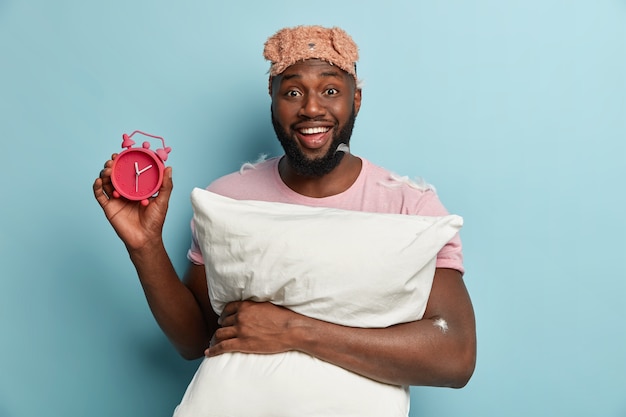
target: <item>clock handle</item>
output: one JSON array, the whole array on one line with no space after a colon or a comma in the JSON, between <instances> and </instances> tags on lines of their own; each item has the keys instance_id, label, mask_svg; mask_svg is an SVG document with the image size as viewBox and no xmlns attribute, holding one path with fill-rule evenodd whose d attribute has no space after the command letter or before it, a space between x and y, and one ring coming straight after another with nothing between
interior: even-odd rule
<instances>
[{"instance_id":1,"label":"clock handle","mask_svg":"<svg viewBox=\"0 0 626 417\"><path fill-rule=\"evenodd\" d=\"M164 162L168 159L168 155L171 151L171 147L166 146L164 138L137 130L136 130L129 135L123 133L123 140L122 147L129 148L136 143L130 139L133 135L137 133L150 137L161 140L163 147L155 151L158 157Z\"/></svg>"}]
</instances>

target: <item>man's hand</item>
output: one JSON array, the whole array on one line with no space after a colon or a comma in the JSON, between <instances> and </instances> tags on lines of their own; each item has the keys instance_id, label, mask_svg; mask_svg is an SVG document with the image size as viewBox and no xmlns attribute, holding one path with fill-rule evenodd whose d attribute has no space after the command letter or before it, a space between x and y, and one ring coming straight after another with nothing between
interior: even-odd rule
<instances>
[{"instance_id":1,"label":"man's hand","mask_svg":"<svg viewBox=\"0 0 626 417\"><path fill-rule=\"evenodd\" d=\"M226 305L218 322L222 327L216 331L211 343L211 347L204 352L209 357L228 352L237 352L267 354L284 352L294 349L291 330L306 318L283 307L280 307L268 302L236 301Z\"/></svg>"},{"instance_id":2,"label":"man's hand","mask_svg":"<svg viewBox=\"0 0 626 417\"><path fill-rule=\"evenodd\" d=\"M173 186L171 175L171 167L166 167L163 183L156 198L151 199L151 203L144 207L139 203L120 198L113 198L113 186L111 180L111 169L117 154L113 154L111 159L106 162L98 178L94 181L93 188L94 196L102 208L107 218L120 238L130 250L143 248L149 243L159 242L161 239L163 226L168 208L169 200Z\"/></svg>"}]
</instances>

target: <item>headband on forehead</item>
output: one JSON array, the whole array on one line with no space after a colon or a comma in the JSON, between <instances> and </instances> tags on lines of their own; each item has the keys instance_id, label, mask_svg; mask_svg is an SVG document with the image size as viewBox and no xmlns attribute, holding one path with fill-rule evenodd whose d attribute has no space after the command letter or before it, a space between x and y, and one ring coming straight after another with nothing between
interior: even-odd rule
<instances>
[{"instance_id":1,"label":"headband on forehead","mask_svg":"<svg viewBox=\"0 0 626 417\"><path fill-rule=\"evenodd\" d=\"M351 75L356 79L356 62L358 58L358 48L350 36L343 30L337 27L327 28L320 26L298 26L291 28L285 28L280 30L266 41L264 51L264 57L272 63L269 72L272 77L281 73L287 68L297 62L309 59L320 59L335 65Z\"/></svg>"}]
</instances>

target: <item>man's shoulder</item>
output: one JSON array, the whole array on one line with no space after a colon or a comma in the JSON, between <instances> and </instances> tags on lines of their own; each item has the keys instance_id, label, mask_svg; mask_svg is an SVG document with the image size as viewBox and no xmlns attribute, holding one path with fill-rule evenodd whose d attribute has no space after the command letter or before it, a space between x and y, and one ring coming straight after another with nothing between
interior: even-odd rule
<instances>
[{"instance_id":1,"label":"man's shoulder","mask_svg":"<svg viewBox=\"0 0 626 417\"><path fill-rule=\"evenodd\" d=\"M410 177L405 175L401 175L391 170L373 163L367 159L361 158L363 161L363 169L364 177L372 186L372 183L378 186L389 190L417 192L419 194L426 192L434 192L436 191L434 186L428 183L421 177Z\"/></svg>"},{"instance_id":2,"label":"man's shoulder","mask_svg":"<svg viewBox=\"0 0 626 417\"><path fill-rule=\"evenodd\" d=\"M358 188L362 194L357 196L363 201L363 210L409 214L428 215L442 215L447 213L439 200L434 187L418 177L412 178L400 175L388 169L363 159L363 174Z\"/></svg>"},{"instance_id":3,"label":"man's shoulder","mask_svg":"<svg viewBox=\"0 0 626 417\"><path fill-rule=\"evenodd\" d=\"M238 199L249 198L246 196L251 193L262 192L274 188L275 184L276 168L278 158L268 158L262 157L255 162L247 162L242 165L239 170L225 175L213 181L207 188L208 190L218 194Z\"/></svg>"}]
</instances>

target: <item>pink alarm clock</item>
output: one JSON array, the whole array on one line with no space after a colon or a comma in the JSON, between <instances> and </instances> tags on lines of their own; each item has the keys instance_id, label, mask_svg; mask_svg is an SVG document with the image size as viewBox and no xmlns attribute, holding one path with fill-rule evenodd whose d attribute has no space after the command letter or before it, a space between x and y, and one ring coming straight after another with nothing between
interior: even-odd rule
<instances>
[{"instance_id":1,"label":"pink alarm clock","mask_svg":"<svg viewBox=\"0 0 626 417\"><path fill-rule=\"evenodd\" d=\"M134 201L141 201L142 205L147 206L150 198L156 194L161 186L163 179L165 167L164 163L172 149L165 146L165 141L162 137L152 135L139 131L134 131L131 135L123 134L122 148L126 148L114 160L112 168L111 180L114 187L113 196L117 198L122 197ZM136 143L130 138L137 133L161 140L163 147L154 151L150 149L150 142L143 142L142 147L132 147Z\"/></svg>"}]
</instances>

